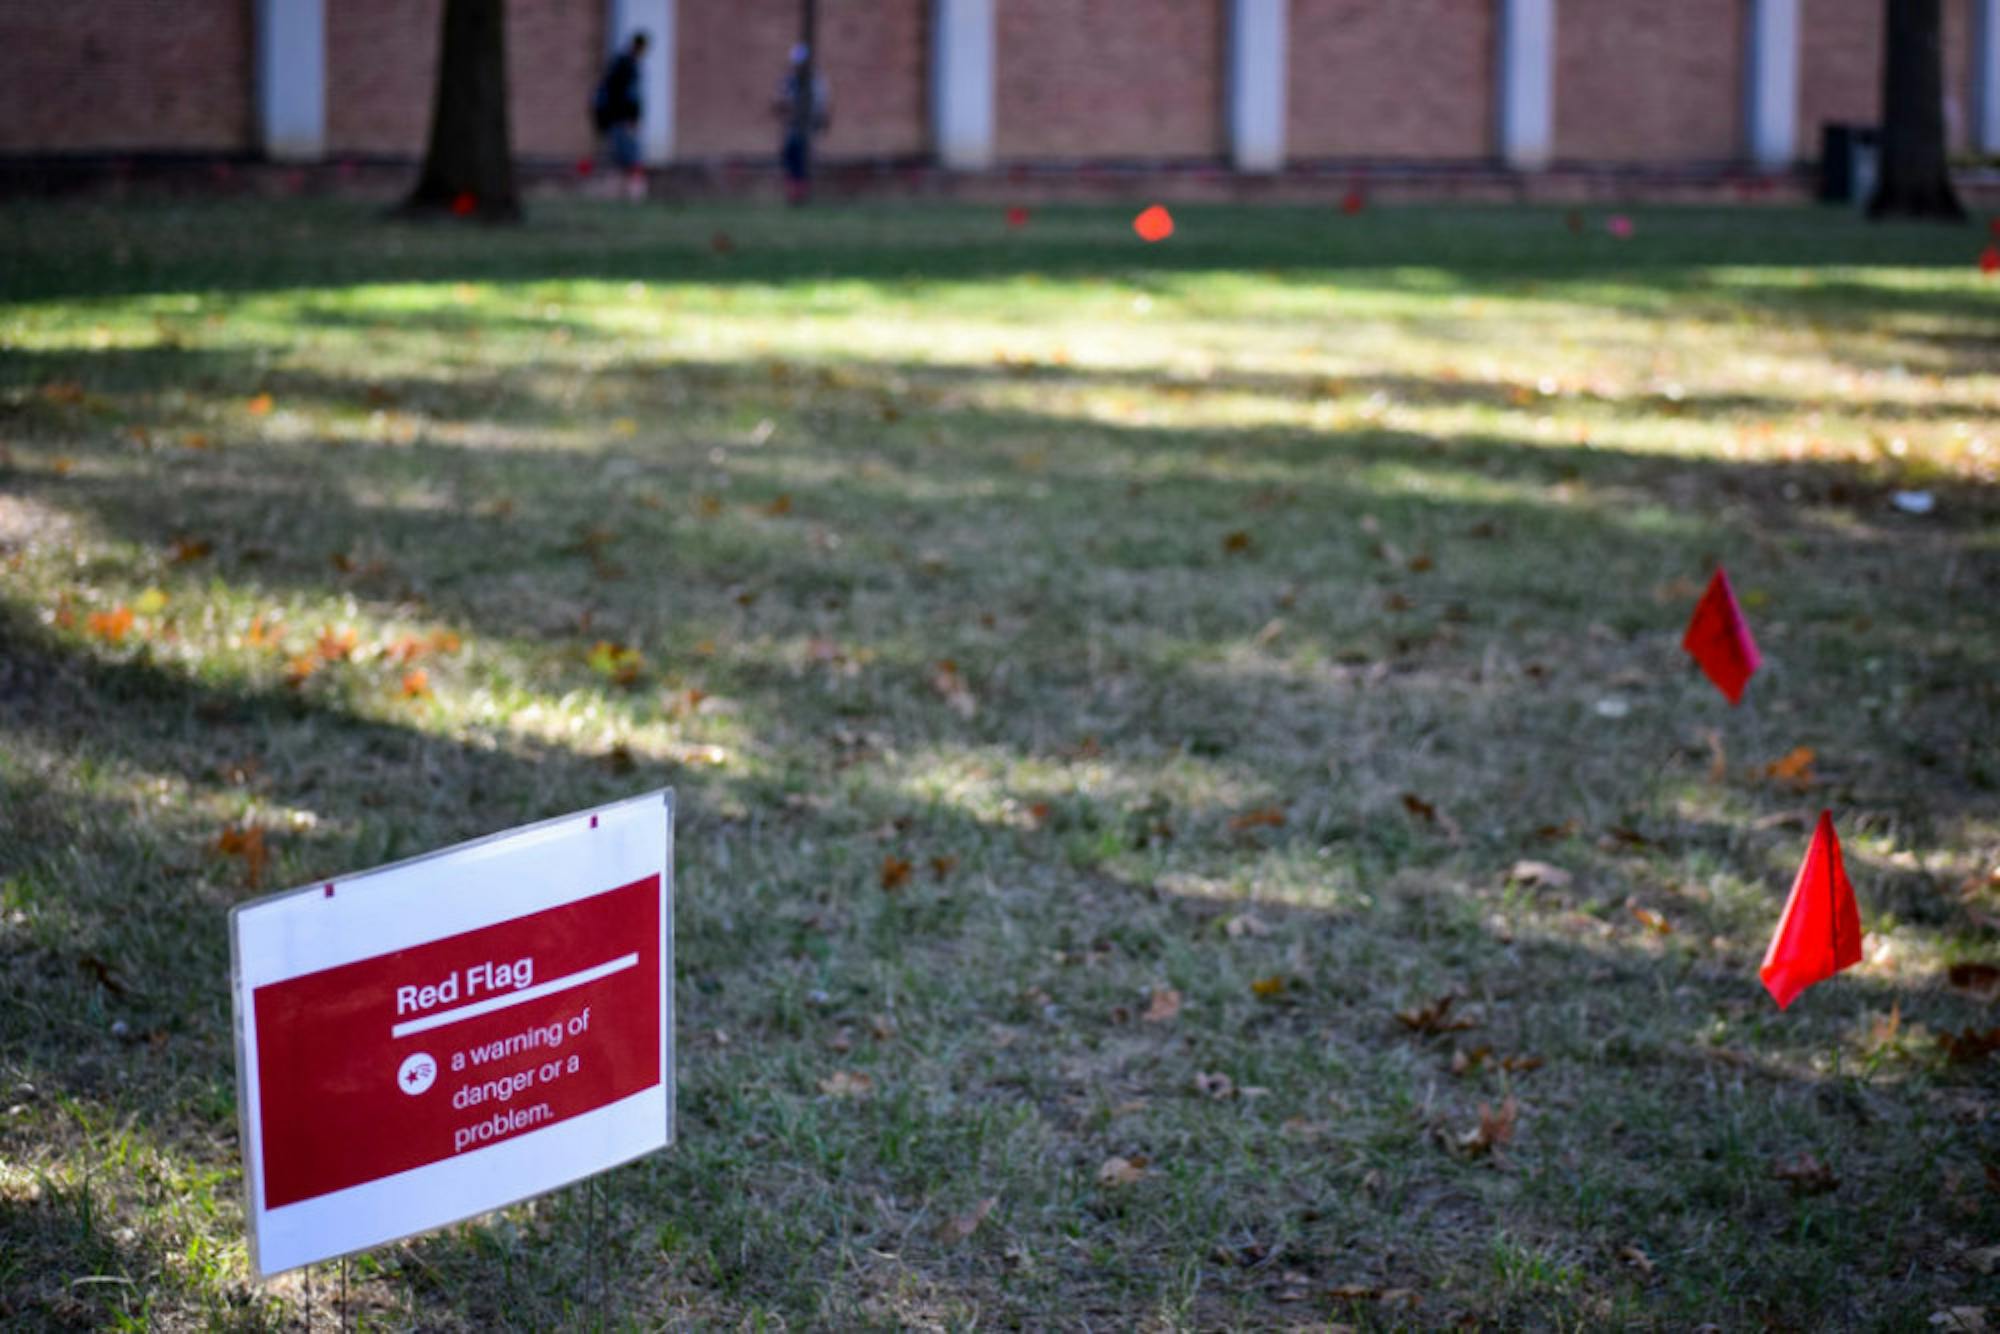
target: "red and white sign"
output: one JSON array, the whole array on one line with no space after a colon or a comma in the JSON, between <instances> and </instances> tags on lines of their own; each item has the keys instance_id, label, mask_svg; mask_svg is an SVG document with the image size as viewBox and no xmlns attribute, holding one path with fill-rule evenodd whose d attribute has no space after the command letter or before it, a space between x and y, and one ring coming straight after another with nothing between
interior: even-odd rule
<instances>
[{"instance_id":1,"label":"red and white sign","mask_svg":"<svg viewBox=\"0 0 2000 1334\"><path fill-rule=\"evenodd\" d=\"M428 1230L546 1191L664 1147L672 1141L672 793L663 791L239 906L231 914L242 1136L254 1268L265 1276Z\"/></svg>"}]
</instances>

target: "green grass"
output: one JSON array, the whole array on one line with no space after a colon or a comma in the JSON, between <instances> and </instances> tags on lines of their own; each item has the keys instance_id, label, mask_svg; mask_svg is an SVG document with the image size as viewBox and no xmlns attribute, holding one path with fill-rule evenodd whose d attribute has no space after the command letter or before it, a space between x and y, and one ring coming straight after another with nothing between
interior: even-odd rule
<instances>
[{"instance_id":1,"label":"green grass","mask_svg":"<svg viewBox=\"0 0 2000 1334\"><path fill-rule=\"evenodd\" d=\"M1012 233L994 210L911 205L781 211L546 203L520 230L392 226L350 203L9 204L0 232L0 1324L171 1327L333 1321L334 1268L252 1286L242 1242L224 912L259 890L222 832L261 830L271 890L669 783L679 789L680 1144L601 1181L594 1245L581 1189L367 1256L350 1270L351 1314L371 1327L1075 1326L1925 1327L1933 1312L2000 1301L1972 1252L2000 1241L2000 1082L1992 1060L1952 1063L1938 1035L1996 1022L1947 968L1990 958L2000 910L2000 287L1978 276L1971 230L1872 227L1834 213L1640 211L1629 242L1544 210L1182 209L1170 243L1141 247L1118 209L1046 209ZM1871 940L1865 963L1779 1015L1754 971L1819 807L1836 814ZM1742 710L1727 709L1676 647L1694 593L1717 560L1729 566L1768 658ZM1424 1037L1395 1017L1447 994L1474 1027ZM1496 1153L1462 1141L1510 1097L1519 1119ZM1797 745L1816 752L1805 791L1763 772ZM1818 1194L1773 1175L1805 1153L1838 1181ZM1930 490L1932 514L1896 513L1895 489ZM1102 1183L1110 1158L1145 1161L1138 1181ZM866 1097L823 1092L834 1074L867 1075ZM969 1237L947 1225L992 1198Z\"/></svg>"}]
</instances>

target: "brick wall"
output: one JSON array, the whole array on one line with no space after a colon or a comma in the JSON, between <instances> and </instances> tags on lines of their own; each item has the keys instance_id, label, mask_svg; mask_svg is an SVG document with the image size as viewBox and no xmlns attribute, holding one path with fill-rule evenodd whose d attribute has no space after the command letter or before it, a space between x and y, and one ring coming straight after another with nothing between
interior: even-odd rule
<instances>
[{"instance_id":1,"label":"brick wall","mask_svg":"<svg viewBox=\"0 0 2000 1334\"><path fill-rule=\"evenodd\" d=\"M1226 150L1223 100L1224 0L998 0L996 20L996 152L1002 159L1163 158L1220 157Z\"/></svg>"},{"instance_id":2,"label":"brick wall","mask_svg":"<svg viewBox=\"0 0 2000 1334\"><path fill-rule=\"evenodd\" d=\"M798 37L798 0L683 0L678 9L677 153L683 157L776 156L781 130L771 108L788 67L788 52ZM823 0L818 12L818 73L828 82L832 127L817 143L818 151L831 159L917 156L928 152L928 0Z\"/></svg>"},{"instance_id":3,"label":"brick wall","mask_svg":"<svg viewBox=\"0 0 2000 1334\"><path fill-rule=\"evenodd\" d=\"M428 134L441 28L442 0L328 0L326 7L328 153L421 155ZM604 60L603 5L592 0L508 0L507 31L510 126L516 153L528 157L572 157L589 152L593 140L587 105Z\"/></svg>"},{"instance_id":4,"label":"brick wall","mask_svg":"<svg viewBox=\"0 0 2000 1334\"><path fill-rule=\"evenodd\" d=\"M1743 150L1744 37L1747 23L1746 0L1589 0L1559 5L1555 101L1555 156L1563 160L1601 162L1722 161L1741 157Z\"/></svg>"},{"instance_id":5,"label":"brick wall","mask_svg":"<svg viewBox=\"0 0 2000 1334\"><path fill-rule=\"evenodd\" d=\"M242 151L251 145L253 130L250 7L246 0L0 0L0 152L27 153L120 150Z\"/></svg>"},{"instance_id":6,"label":"brick wall","mask_svg":"<svg viewBox=\"0 0 2000 1334\"><path fill-rule=\"evenodd\" d=\"M1290 13L1290 62L1287 93L1288 155L1297 160L1334 157L1469 159L1491 157L1494 146L1494 0L1293 0Z\"/></svg>"}]
</instances>

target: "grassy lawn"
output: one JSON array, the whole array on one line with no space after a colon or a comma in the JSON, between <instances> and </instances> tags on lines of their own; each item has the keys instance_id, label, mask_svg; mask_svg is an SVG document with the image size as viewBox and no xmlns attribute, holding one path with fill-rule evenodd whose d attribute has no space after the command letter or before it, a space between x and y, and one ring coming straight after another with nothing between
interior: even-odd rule
<instances>
[{"instance_id":1,"label":"grassy lawn","mask_svg":"<svg viewBox=\"0 0 2000 1334\"><path fill-rule=\"evenodd\" d=\"M350 1315L372 1327L757 1326L1903 1327L1999 1300L2000 1060L1987 1054L2000 887L2000 285L1979 277L1972 229L1869 227L1841 213L1638 211L1629 239L1556 211L1182 208L1172 241L1142 247L1123 209L1047 208L1013 232L992 207L640 208L548 203L516 231L385 225L358 203L7 204L0 242L0 1325L332 1327L335 1267L252 1286L243 1243L224 913L242 899L665 784L679 791L680 1144L597 1185L565 1192L356 1261ZM1755 971L1818 809L1834 810L1869 934L1864 964L1779 1014ZM1677 649L1693 599L1718 560L1729 567L1767 658L1742 709L1730 710Z\"/></svg>"}]
</instances>

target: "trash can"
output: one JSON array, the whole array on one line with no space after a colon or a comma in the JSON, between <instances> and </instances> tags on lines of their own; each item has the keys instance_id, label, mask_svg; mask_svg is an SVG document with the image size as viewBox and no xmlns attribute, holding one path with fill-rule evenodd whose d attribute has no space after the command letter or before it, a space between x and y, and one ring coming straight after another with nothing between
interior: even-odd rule
<instances>
[{"instance_id":1,"label":"trash can","mask_svg":"<svg viewBox=\"0 0 2000 1334\"><path fill-rule=\"evenodd\" d=\"M1878 168L1879 132L1875 127L1828 123L1822 126L1819 198L1825 202L1865 205L1873 191Z\"/></svg>"}]
</instances>

